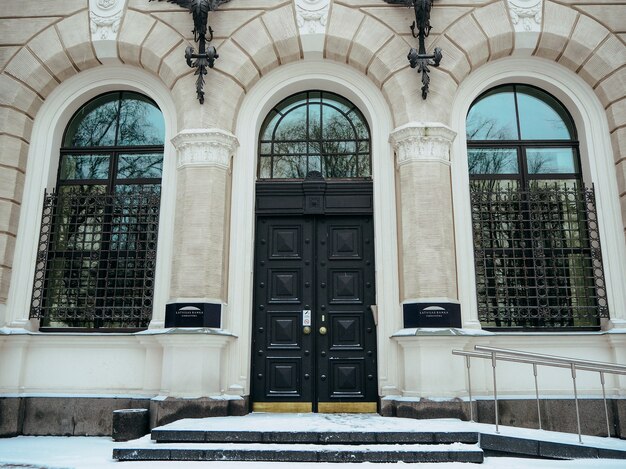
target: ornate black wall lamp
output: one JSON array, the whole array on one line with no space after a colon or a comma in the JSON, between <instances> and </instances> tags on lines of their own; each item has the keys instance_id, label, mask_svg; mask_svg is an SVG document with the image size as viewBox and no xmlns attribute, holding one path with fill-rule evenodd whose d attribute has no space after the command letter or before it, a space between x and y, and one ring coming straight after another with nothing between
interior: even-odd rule
<instances>
[{"instance_id":1,"label":"ornate black wall lamp","mask_svg":"<svg viewBox=\"0 0 626 469\"><path fill-rule=\"evenodd\" d=\"M419 50L412 47L408 55L408 59L412 68L417 68L417 72L422 74L422 98L426 100L428 93L430 80L429 73L430 71L429 66L438 67L442 58L442 52L440 48L435 48L433 54L427 54L425 46L425 38L428 37L431 29L430 20L430 13L432 6L432 0L384 0L390 4L401 4L414 7L416 19L411 26L411 30L414 37L419 39Z\"/></svg>"},{"instance_id":2,"label":"ornate black wall lamp","mask_svg":"<svg viewBox=\"0 0 626 469\"><path fill-rule=\"evenodd\" d=\"M193 33L195 42L198 43L198 54L191 45L187 47L185 53L185 58L189 67L197 69L193 75L197 76L196 83L197 96L200 104L204 104L204 76L207 75L207 68L213 68L215 61L219 56L215 47L211 46L207 47L207 43L211 42L213 38L213 30L208 24L208 12L217 10L220 5L228 2L231 0L167 0L168 2L177 4L189 10L193 17L194 25ZM209 36L207 39L207 32Z\"/></svg>"}]
</instances>

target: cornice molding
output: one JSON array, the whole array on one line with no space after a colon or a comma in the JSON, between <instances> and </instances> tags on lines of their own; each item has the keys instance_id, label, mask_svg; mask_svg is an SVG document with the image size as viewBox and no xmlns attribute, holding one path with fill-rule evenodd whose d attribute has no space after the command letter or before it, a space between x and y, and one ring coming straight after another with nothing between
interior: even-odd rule
<instances>
[{"instance_id":1,"label":"cornice molding","mask_svg":"<svg viewBox=\"0 0 626 469\"><path fill-rule=\"evenodd\" d=\"M219 129L188 129L182 131L172 139L172 143L178 151L178 169L193 166L211 166L225 169L229 169L230 165L230 159L239 145L238 140L234 135L229 132Z\"/></svg>"},{"instance_id":2,"label":"cornice molding","mask_svg":"<svg viewBox=\"0 0 626 469\"><path fill-rule=\"evenodd\" d=\"M456 133L448 127L442 124L436 123L409 123L394 130L390 135L389 140L393 147L396 154L397 167L410 163L428 161L435 161L450 164L450 149Z\"/></svg>"}]
</instances>

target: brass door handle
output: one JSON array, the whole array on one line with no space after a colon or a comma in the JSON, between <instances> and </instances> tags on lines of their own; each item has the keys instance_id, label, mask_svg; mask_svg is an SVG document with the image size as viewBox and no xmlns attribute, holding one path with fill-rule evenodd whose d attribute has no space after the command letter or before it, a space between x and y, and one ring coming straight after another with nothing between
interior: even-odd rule
<instances>
[{"instance_id":1,"label":"brass door handle","mask_svg":"<svg viewBox=\"0 0 626 469\"><path fill-rule=\"evenodd\" d=\"M327 328L323 326L321 327L320 327L319 331L320 335L326 335L327 333Z\"/></svg>"},{"instance_id":2,"label":"brass door handle","mask_svg":"<svg viewBox=\"0 0 626 469\"><path fill-rule=\"evenodd\" d=\"M311 332L311 327L307 326L303 327L303 334L305 335L309 335Z\"/></svg>"}]
</instances>

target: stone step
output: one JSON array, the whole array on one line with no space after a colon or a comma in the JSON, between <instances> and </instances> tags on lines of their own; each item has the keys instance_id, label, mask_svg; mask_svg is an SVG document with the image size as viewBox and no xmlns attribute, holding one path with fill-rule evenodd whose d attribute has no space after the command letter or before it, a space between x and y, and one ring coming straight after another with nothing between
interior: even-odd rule
<instances>
[{"instance_id":1,"label":"stone step","mask_svg":"<svg viewBox=\"0 0 626 469\"><path fill-rule=\"evenodd\" d=\"M293 432L279 431L264 432L260 431L223 431L199 430L176 430L164 428L152 430L151 438L158 443L171 443L175 442L186 443L278 443L291 444L295 443L306 444L350 444L354 445L371 444L424 444L459 443L474 444L478 442L478 432L394 432L390 431L376 432L369 432L327 431L315 432L297 431Z\"/></svg>"},{"instance_id":2,"label":"stone step","mask_svg":"<svg viewBox=\"0 0 626 469\"><path fill-rule=\"evenodd\" d=\"M337 463L366 462L391 463L400 462L410 463L427 462L452 462L483 463L483 452L478 446L459 443L430 445L414 444L377 444L373 445L301 444L219 443L162 443L146 442L148 443L114 449L112 458L122 461L249 461L296 462L333 462Z\"/></svg>"}]
</instances>

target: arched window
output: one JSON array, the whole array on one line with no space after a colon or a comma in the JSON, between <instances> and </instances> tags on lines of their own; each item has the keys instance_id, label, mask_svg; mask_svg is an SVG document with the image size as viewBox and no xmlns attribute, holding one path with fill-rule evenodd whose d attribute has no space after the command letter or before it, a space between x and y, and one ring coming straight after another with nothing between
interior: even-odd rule
<instances>
[{"instance_id":1,"label":"arched window","mask_svg":"<svg viewBox=\"0 0 626 469\"><path fill-rule=\"evenodd\" d=\"M309 91L294 95L280 102L269 114L262 125L260 134L258 175L259 179L303 179L310 171L319 171L324 178L369 178L371 174L371 155L370 134L367 122L362 114L354 104L334 93L318 91Z\"/></svg>"},{"instance_id":2,"label":"arched window","mask_svg":"<svg viewBox=\"0 0 626 469\"><path fill-rule=\"evenodd\" d=\"M64 135L55 190L45 196L38 257L35 275L30 318L39 318L43 329L66 328L95 329L146 328L151 318L162 169L163 165L164 121L161 112L153 101L137 93L124 91L104 94L90 101L72 117Z\"/></svg>"},{"instance_id":3,"label":"arched window","mask_svg":"<svg viewBox=\"0 0 626 469\"><path fill-rule=\"evenodd\" d=\"M485 328L536 329L565 328L599 328L601 317L608 317L593 190L583 186L575 127L567 111L554 97L535 87L524 85L507 85L492 89L480 96L470 108L466 121L479 318Z\"/></svg>"}]
</instances>

